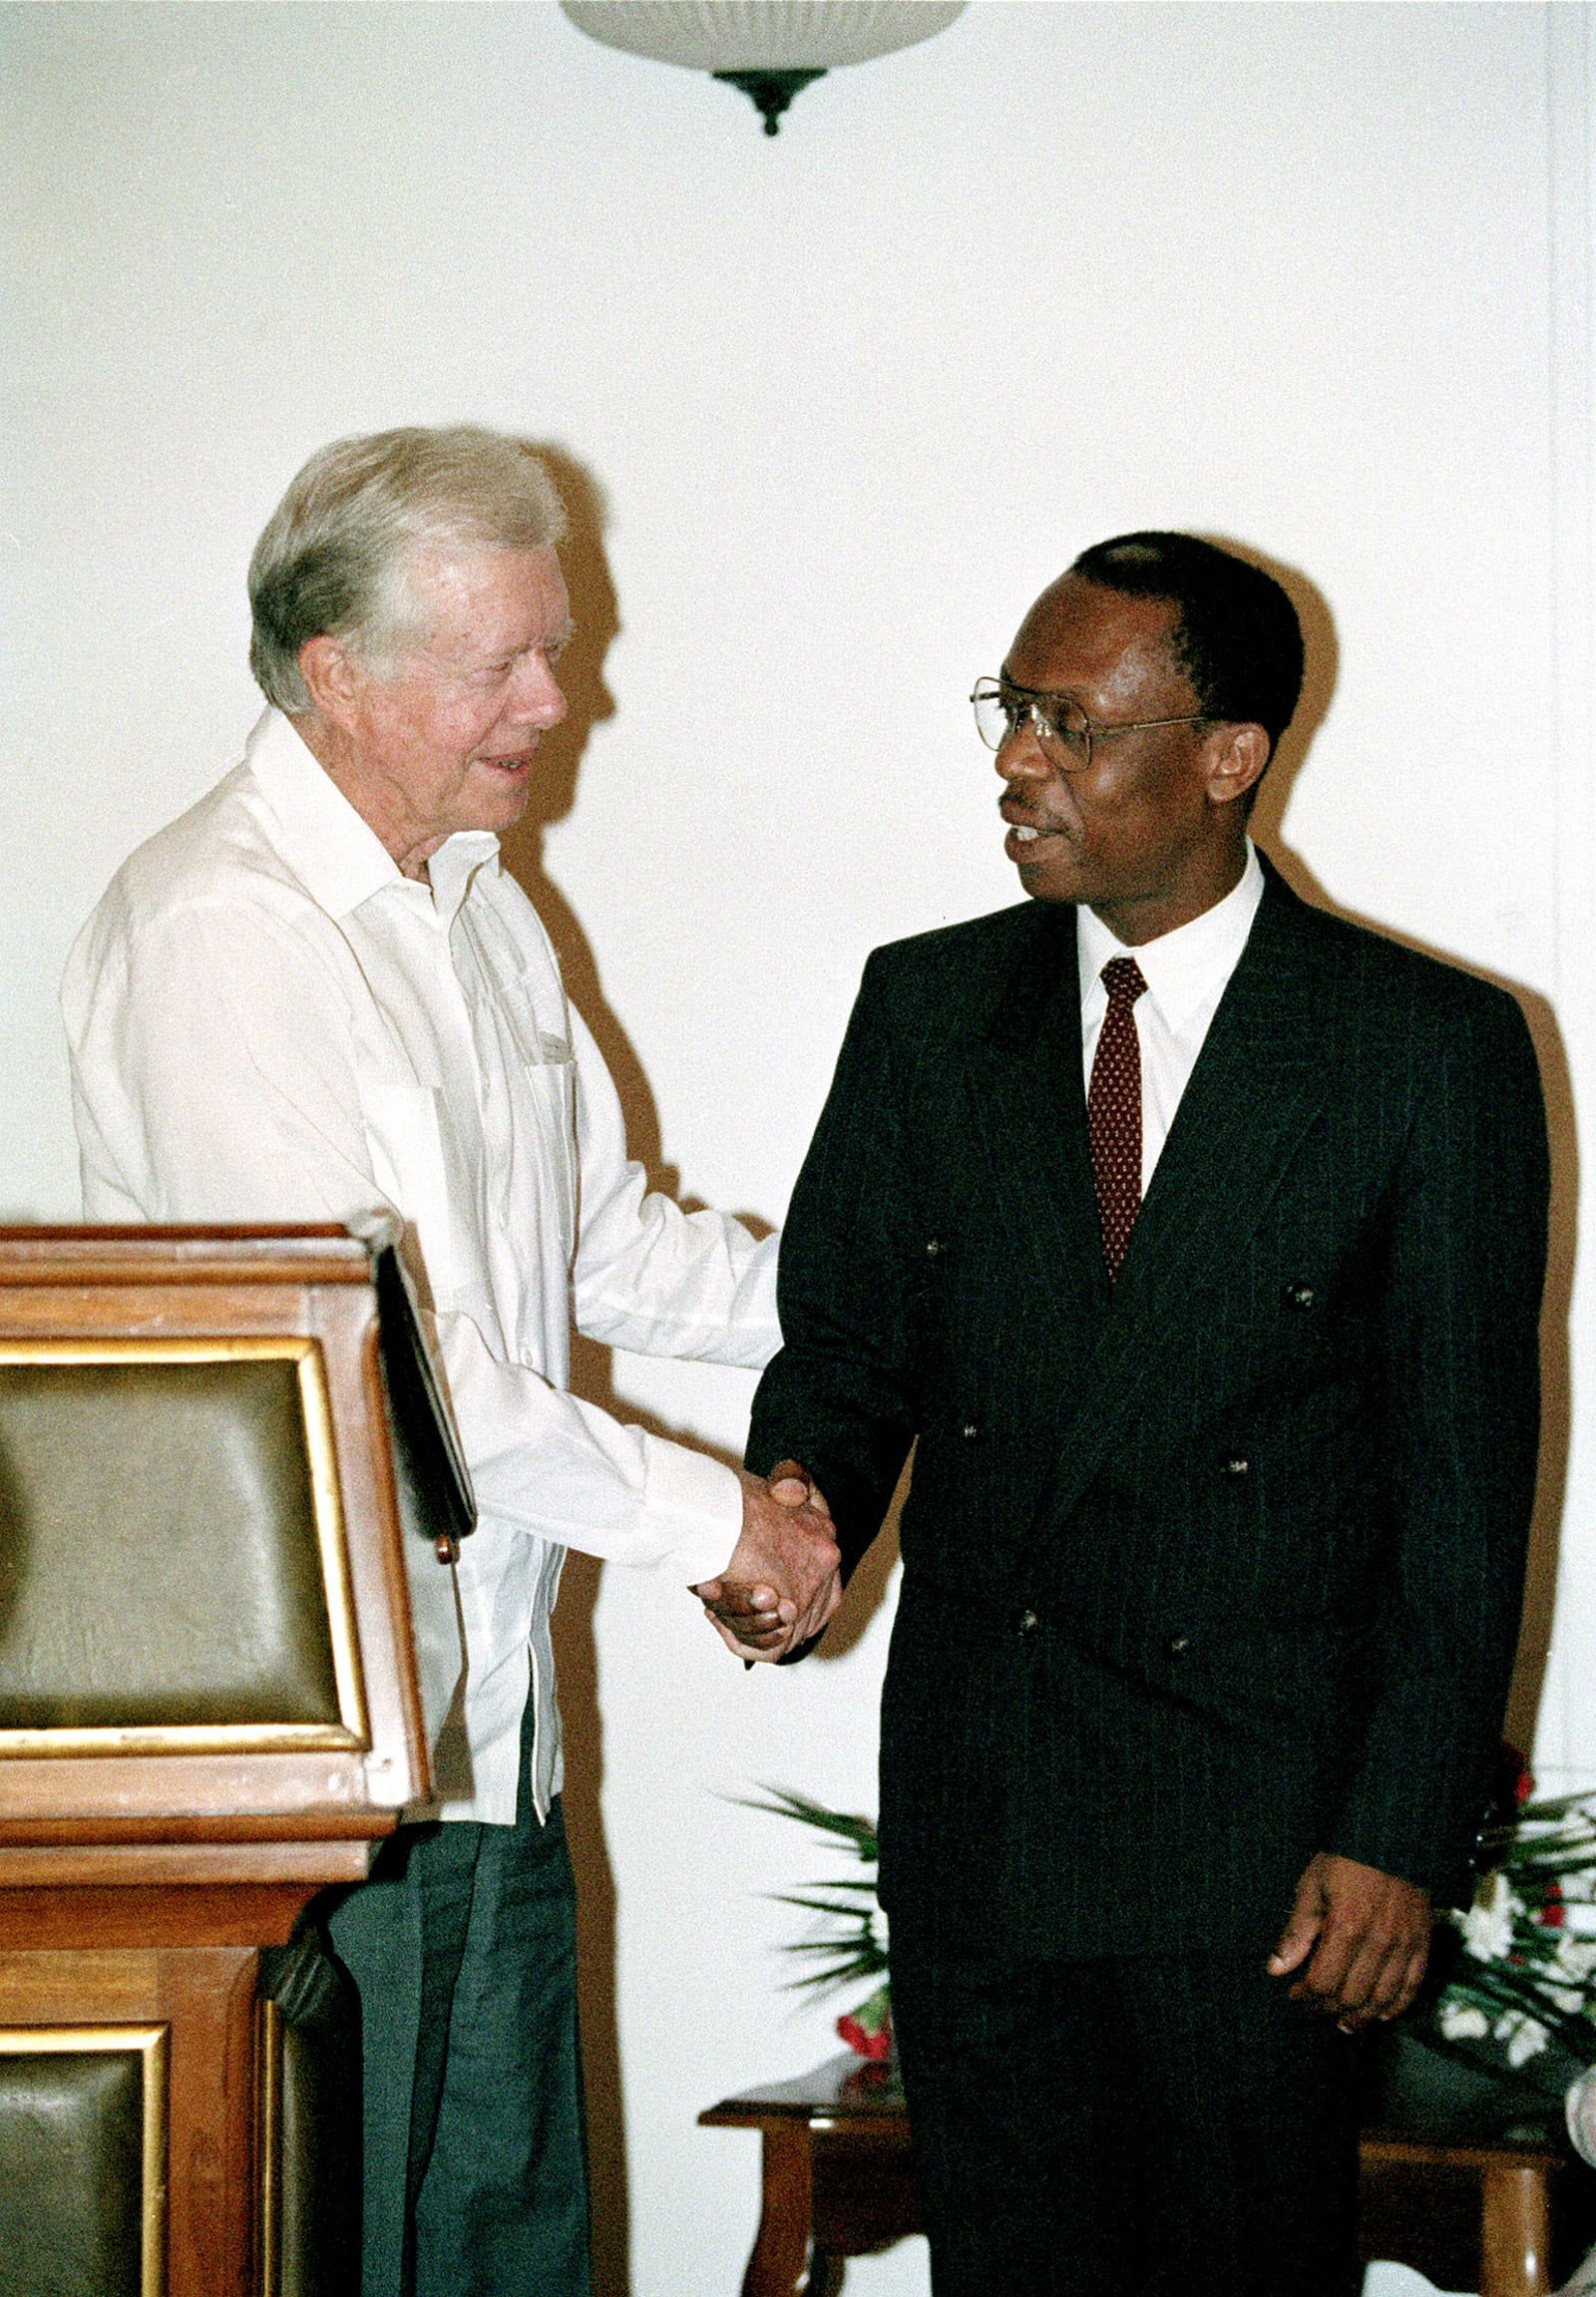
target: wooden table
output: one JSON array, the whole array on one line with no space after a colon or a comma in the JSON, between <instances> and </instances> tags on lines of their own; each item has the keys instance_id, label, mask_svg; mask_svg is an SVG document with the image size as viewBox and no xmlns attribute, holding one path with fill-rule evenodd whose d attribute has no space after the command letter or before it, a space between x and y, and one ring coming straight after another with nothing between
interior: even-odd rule
<instances>
[{"instance_id":1,"label":"wooden table","mask_svg":"<svg viewBox=\"0 0 1596 2297\"><path fill-rule=\"evenodd\" d=\"M761 2220L742 2286L743 2297L832 2297L842 2259L878 2250L921 2228L902 2093L894 2070L844 2054L801 2077L723 2101L698 2116L704 2126L758 2128L763 2140ZM1553 2289L1551 2189L1569 2158L1550 2145L1434 2140L1406 2131L1368 2128L1361 2134L1361 2254L1410 2264L1443 2288L1477 2290L1481 2297L1545 2297Z\"/></svg>"},{"instance_id":2,"label":"wooden table","mask_svg":"<svg viewBox=\"0 0 1596 2297\"><path fill-rule=\"evenodd\" d=\"M762 2133L762 2214L743 2284L743 2297L830 2297L838 2260L880 2249L921 2228L920 2208L910 2163L907 2118L895 2069L845 2053L802 2077L724 2101L698 2115L704 2126L757 2127Z\"/></svg>"}]
</instances>

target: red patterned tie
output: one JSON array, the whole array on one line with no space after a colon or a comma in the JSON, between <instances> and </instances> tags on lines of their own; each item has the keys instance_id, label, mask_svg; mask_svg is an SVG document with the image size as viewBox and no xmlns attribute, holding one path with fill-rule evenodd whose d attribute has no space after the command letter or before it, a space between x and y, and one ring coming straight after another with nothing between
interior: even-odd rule
<instances>
[{"instance_id":1,"label":"red patterned tie","mask_svg":"<svg viewBox=\"0 0 1596 2297\"><path fill-rule=\"evenodd\" d=\"M1120 957L1107 961L1100 972L1109 999L1095 1049L1088 1093L1089 1140L1104 1254L1111 1281L1116 1277L1141 1205L1142 1124L1140 1045L1132 1007L1147 985L1135 959Z\"/></svg>"}]
</instances>

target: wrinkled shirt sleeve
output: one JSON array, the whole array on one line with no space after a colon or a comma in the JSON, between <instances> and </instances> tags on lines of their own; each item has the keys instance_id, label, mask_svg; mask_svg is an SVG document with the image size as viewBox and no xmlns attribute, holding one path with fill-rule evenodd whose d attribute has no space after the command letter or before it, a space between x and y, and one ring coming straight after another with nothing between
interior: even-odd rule
<instances>
[{"instance_id":1,"label":"wrinkled shirt sleeve","mask_svg":"<svg viewBox=\"0 0 1596 2297\"><path fill-rule=\"evenodd\" d=\"M577 1061L577 1121L581 1183L581 1214L572 1290L576 1327L590 1339L641 1353L703 1359L761 1370L781 1343L775 1296L776 1235L759 1242L738 1222L710 1209L686 1213L668 1197L647 1191L642 1167L626 1159L622 1115L613 1083L585 1022L573 1011L572 1022Z\"/></svg>"},{"instance_id":2,"label":"wrinkled shirt sleeve","mask_svg":"<svg viewBox=\"0 0 1596 2297\"><path fill-rule=\"evenodd\" d=\"M365 1135L344 978L314 944L271 917L224 903L194 902L131 930L114 903L97 915L73 953L64 989L87 1218L106 1221L204 1222L344 1221L384 1202ZM448 1309L433 1324L480 1507L510 1525L609 1559L667 1566L689 1585L722 1569L741 1530L740 1488L732 1471L717 1461L617 1421L522 1364L496 1359L472 1316ZM717 1215L688 1215L645 1191L624 1156L614 1092L591 1037L581 1031L584 1208L577 1259L586 1330L624 1346L758 1363L775 1347L771 1251ZM750 1329L725 1346L726 1324L747 1318Z\"/></svg>"}]
</instances>

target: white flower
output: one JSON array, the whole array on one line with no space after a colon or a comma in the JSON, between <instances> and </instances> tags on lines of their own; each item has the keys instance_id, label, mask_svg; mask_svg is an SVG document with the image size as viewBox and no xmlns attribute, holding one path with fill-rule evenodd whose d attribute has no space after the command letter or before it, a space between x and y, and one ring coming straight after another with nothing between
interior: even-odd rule
<instances>
[{"instance_id":1,"label":"white flower","mask_svg":"<svg viewBox=\"0 0 1596 2297\"><path fill-rule=\"evenodd\" d=\"M1485 1961L1506 1957L1512 1946L1512 1915L1509 1891L1502 1875L1497 1873L1481 1881L1473 1904L1462 1916L1461 1927L1466 1950L1477 1960Z\"/></svg>"},{"instance_id":2,"label":"white flower","mask_svg":"<svg viewBox=\"0 0 1596 2297\"><path fill-rule=\"evenodd\" d=\"M1548 2034L1543 2025L1522 2011L1511 2009L1502 2013L1491 2028L1492 2037L1507 2044L1506 2054L1510 2065L1516 2067L1547 2048Z\"/></svg>"},{"instance_id":3,"label":"white flower","mask_svg":"<svg viewBox=\"0 0 1596 2297\"><path fill-rule=\"evenodd\" d=\"M1508 2044L1507 2055L1509 2065L1516 2068L1546 2049L1548 2041L1547 2030L1537 2021L1524 2016Z\"/></svg>"},{"instance_id":4,"label":"white flower","mask_svg":"<svg viewBox=\"0 0 1596 2297\"><path fill-rule=\"evenodd\" d=\"M1596 1941L1570 1936L1566 1930L1558 1934L1555 1958L1559 1969L1570 1978L1579 1981L1588 1980L1596 1966Z\"/></svg>"},{"instance_id":5,"label":"white flower","mask_svg":"<svg viewBox=\"0 0 1596 2297\"><path fill-rule=\"evenodd\" d=\"M1439 2008L1439 2021L1442 2034L1448 2039L1484 2039L1489 2030L1485 2014L1475 2007L1443 1999Z\"/></svg>"},{"instance_id":6,"label":"white flower","mask_svg":"<svg viewBox=\"0 0 1596 2297\"><path fill-rule=\"evenodd\" d=\"M1555 2006L1566 2013L1573 2015L1581 2012L1584 2006L1584 1996L1581 1990L1562 1987L1543 1982L1541 1990Z\"/></svg>"}]
</instances>

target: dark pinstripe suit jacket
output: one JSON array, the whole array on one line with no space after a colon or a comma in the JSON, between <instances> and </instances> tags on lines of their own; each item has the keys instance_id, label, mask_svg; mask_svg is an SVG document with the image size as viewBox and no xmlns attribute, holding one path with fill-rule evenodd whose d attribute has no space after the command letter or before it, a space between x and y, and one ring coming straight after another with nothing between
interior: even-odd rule
<instances>
[{"instance_id":1,"label":"dark pinstripe suit jacket","mask_svg":"<svg viewBox=\"0 0 1596 2297\"><path fill-rule=\"evenodd\" d=\"M1031 904L884 949L871 958L826 1108L794 1197L781 1260L783 1347L756 1398L749 1465L797 1456L829 1495L850 1566L876 1534L911 1442L919 1442L902 1532L905 1575L883 1702L882 1892L894 1920L1066 1953L1271 1945L1308 1857L1328 1848L1459 1899L1512 1661L1537 1448L1537 1320L1546 1244L1547 1151L1536 1067L1521 1012L1504 992L1302 904L1274 874L1185 1095L1114 1288L1102 1266L1086 1140L1073 909Z\"/></svg>"}]
</instances>

